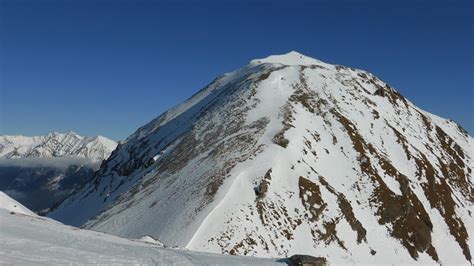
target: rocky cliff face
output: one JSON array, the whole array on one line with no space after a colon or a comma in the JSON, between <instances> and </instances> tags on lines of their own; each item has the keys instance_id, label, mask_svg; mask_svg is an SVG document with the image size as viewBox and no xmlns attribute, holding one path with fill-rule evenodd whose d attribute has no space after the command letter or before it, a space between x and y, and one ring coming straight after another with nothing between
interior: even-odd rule
<instances>
[{"instance_id":1,"label":"rocky cliff face","mask_svg":"<svg viewBox=\"0 0 474 266\"><path fill-rule=\"evenodd\" d=\"M472 262L473 233L473 139L457 124L421 110L401 95L398 91L368 72L326 63L293 52L252 61L245 67L219 77L184 103L166 112L138 130L116 149L91 182L64 202L49 216L68 223L122 236L138 238L147 234L167 244L220 253L263 256L286 256L296 253L325 257L332 263L401 263L424 262L461 263Z\"/></svg>"}]
</instances>

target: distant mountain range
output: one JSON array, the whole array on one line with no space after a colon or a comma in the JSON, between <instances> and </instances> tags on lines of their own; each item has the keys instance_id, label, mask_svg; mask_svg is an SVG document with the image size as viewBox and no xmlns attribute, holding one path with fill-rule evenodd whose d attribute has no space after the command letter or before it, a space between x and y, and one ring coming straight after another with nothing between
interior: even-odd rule
<instances>
[{"instance_id":1,"label":"distant mountain range","mask_svg":"<svg viewBox=\"0 0 474 266\"><path fill-rule=\"evenodd\" d=\"M0 159L29 158L71 157L86 158L94 162L100 162L108 157L118 144L114 141L101 136L91 137L83 137L71 131L67 133L59 133L55 132L44 136L27 137L23 136L0 136Z\"/></svg>"},{"instance_id":2,"label":"distant mountain range","mask_svg":"<svg viewBox=\"0 0 474 266\"><path fill-rule=\"evenodd\" d=\"M94 173L99 167L101 162L108 157L118 143L101 136L93 137L83 137L73 132L67 133L52 133L45 136L30 137L20 136L0 136L0 189L36 212L43 213L49 210L53 205L58 203L68 196L76 189L92 179Z\"/></svg>"},{"instance_id":3,"label":"distant mountain range","mask_svg":"<svg viewBox=\"0 0 474 266\"><path fill-rule=\"evenodd\" d=\"M66 223L123 237L136 238L150 236L170 246L176 245L194 250L239 255L282 257L297 253L325 257L332 263L408 264L413 263L473 263L472 250L474 246L473 139L460 125L420 109L388 84L366 71L325 63L295 52L255 60L238 70L220 76L185 102L171 109L137 130L114 150L92 179L47 215ZM40 150L28 149L27 154L52 154L45 144ZM86 150L65 147L60 154L76 149L79 154L89 154ZM24 154L20 148L7 154Z\"/></svg>"}]
</instances>

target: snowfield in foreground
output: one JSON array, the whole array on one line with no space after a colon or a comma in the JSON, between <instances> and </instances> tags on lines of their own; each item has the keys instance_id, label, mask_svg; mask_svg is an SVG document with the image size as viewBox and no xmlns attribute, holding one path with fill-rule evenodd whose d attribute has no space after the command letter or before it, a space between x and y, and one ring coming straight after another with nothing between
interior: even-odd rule
<instances>
[{"instance_id":1,"label":"snowfield in foreground","mask_svg":"<svg viewBox=\"0 0 474 266\"><path fill-rule=\"evenodd\" d=\"M274 265L279 264L274 260L244 257L217 255L174 249L161 248L157 245L117 237L97 232L70 227L51 219L38 216L0 191L0 264L14 264L18 265L33 264L68 264L72 263L89 264L153 264L157 265L184 264L229 264Z\"/></svg>"}]
</instances>

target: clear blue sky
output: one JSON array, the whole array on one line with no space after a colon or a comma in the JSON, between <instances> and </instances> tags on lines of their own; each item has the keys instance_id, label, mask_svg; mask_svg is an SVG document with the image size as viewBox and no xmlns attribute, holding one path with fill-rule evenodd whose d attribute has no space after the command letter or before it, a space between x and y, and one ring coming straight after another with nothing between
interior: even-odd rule
<instances>
[{"instance_id":1,"label":"clear blue sky","mask_svg":"<svg viewBox=\"0 0 474 266\"><path fill-rule=\"evenodd\" d=\"M53 131L66 131L70 129L85 135L104 135L117 140L125 138L137 128L188 97L214 79L218 74L231 71L248 63L252 59L295 50L324 61L368 70L395 87L405 96L423 109L458 122L470 132L474 132L473 111L473 1L331 1L167 1L75 0L0 0L1 37L0 70L0 134L40 135Z\"/></svg>"}]
</instances>

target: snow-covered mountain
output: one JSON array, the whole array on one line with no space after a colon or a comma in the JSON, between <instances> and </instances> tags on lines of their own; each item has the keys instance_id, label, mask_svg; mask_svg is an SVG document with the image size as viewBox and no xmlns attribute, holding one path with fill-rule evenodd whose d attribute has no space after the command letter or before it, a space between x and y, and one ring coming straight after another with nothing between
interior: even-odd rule
<instances>
[{"instance_id":1,"label":"snow-covered mountain","mask_svg":"<svg viewBox=\"0 0 474 266\"><path fill-rule=\"evenodd\" d=\"M117 144L113 141L101 136L95 137L83 137L72 132L63 134L53 133L40 137L8 136L0 136L0 189L36 212L44 212L68 196L76 189L91 180L95 171L100 167L100 163L109 156Z\"/></svg>"},{"instance_id":2,"label":"snow-covered mountain","mask_svg":"<svg viewBox=\"0 0 474 266\"><path fill-rule=\"evenodd\" d=\"M71 131L67 133L59 133L55 132L44 136L27 137L23 136L10 136L8 135L0 136L0 158L4 159L23 158L40 158L63 157L76 157L87 158L95 162L100 162L108 157L118 144L114 141L101 136L91 137L83 137Z\"/></svg>"},{"instance_id":3,"label":"snow-covered mountain","mask_svg":"<svg viewBox=\"0 0 474 266\"><path fill-rule=\"evenodd\" d=\"M125 239L109 235L67 226L48 218L38 216L0 191L0 264L5 265L40 265L73 264L116 264L135 265L139 264L166 265L285 265L274 260L265 259L229 256L193 252L185 250L162 248L157 245L148 243L142 241Z\"/></svg>"},{"instance_id":4,"label":"snow-covered mountain","mask_svg":"<svg viewBox=\"0 0 474 266\"><path fill-rule=\"evenodd\" d=\"M330 263L434 263L462 263L473 262L471 250L474 246L473 191L473 138L455 122L438 117L417 107L388 84L366 71L328 64L295 52L252 61L241 69L220 76L185 102L169 110L139 129L117 148L99 170L93 180L51 212L50 216L63 222L124 237L139 237L147 234L169 245L176 245L195 250L229 254L275 257L300 253L328 258Z\"/></svg>"}]
</instances>

